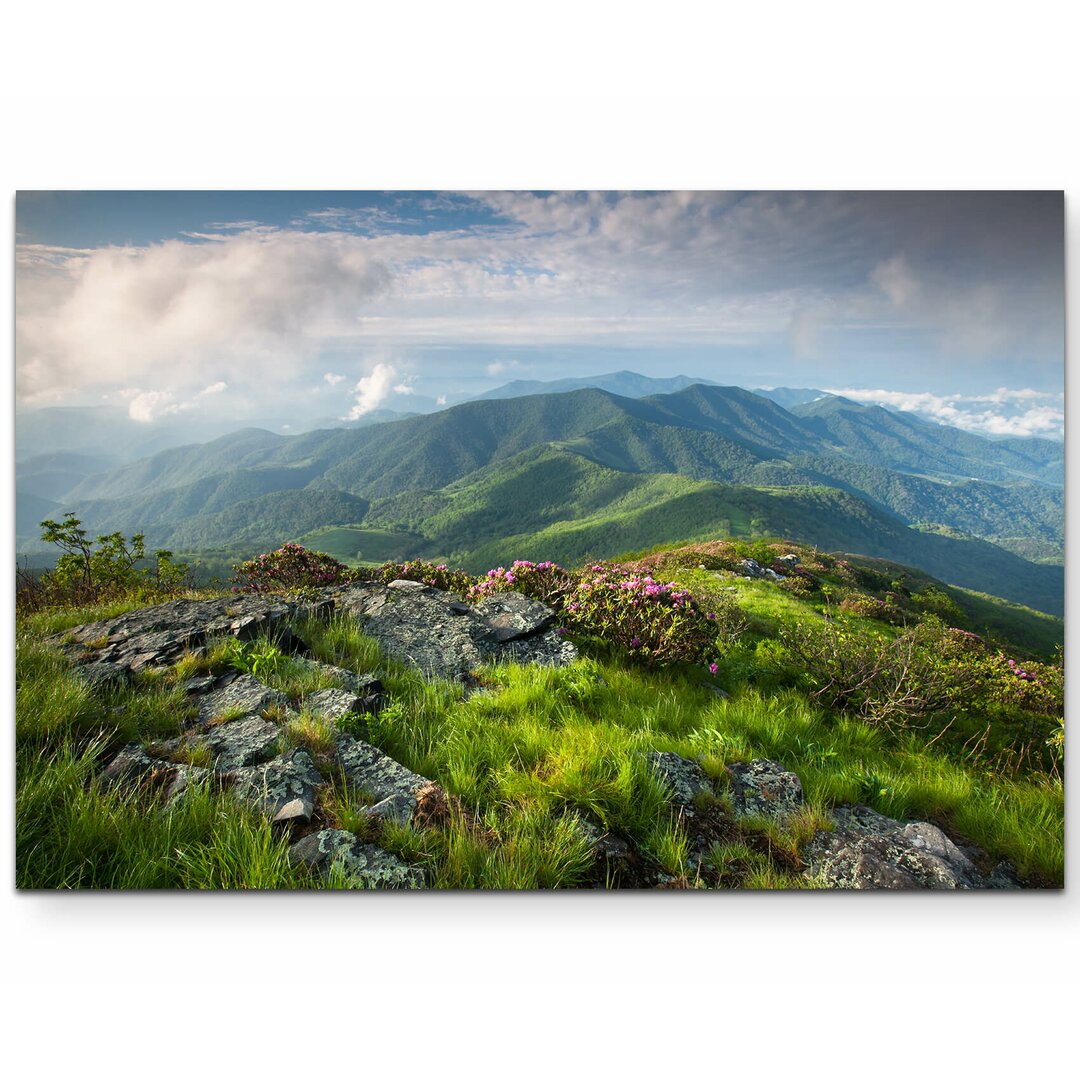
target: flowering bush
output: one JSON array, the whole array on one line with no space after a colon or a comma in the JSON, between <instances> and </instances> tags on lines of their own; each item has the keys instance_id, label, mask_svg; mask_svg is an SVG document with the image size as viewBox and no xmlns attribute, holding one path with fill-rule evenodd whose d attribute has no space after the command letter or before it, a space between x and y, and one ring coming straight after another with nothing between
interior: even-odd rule
<instances>
[{"instance_id":1,"label":"flowering bush","mask_svg":"<svg viewBox=\"0 0 1080 1080\"><path fill-rule=\"evenodd\" d=\"M1062 716L1064 707L1064 665L1029 661L1019 662L998 652L991 660L994 676L989 689L990 699L1005 705L1017 706L1030 712L1048 716Z\"/></svg>"},{"instance_id":2,"label":"flowering bush","mask_svg":"<svg viewBox=\"0 0 1080 1080\"><path fill-rule=\"evenodd\" d=\"M388 583L394 580L405 579L420 582L427 585L464 596L469 590L475 580L463 570L450 570L446 564L436 564L417 559L402 563L386 562L374 571L360 571L357 575L358 580L374 580Z\"/></svg>"},{"instance_id":3,"label":"flowering bush","mask_svg":"<svg viewBox=\"0 0 1080 1080\"><path fill-rule=\"evenodd\" d=\"M691 593L673 582L659 583L650 576L626 571L619 567L596 564L583 572L573 593L567 597L563 610L568 626L577 632L598 636L622 648L649 666L679 662L706 663L713 674L717 669L715 616L702 610Z\"/></svg>"},{"instance_id":4,"label":"flowering bush","mask_svg":"<svg viewBox=\"0 0 1080 1080\"><path fill-rule=\"evenodd\" d=\"M852 593L843 599L838 607L839 612L866 618L870 618L889 623L898 623L903 621L904 615L892 600L892 593L885 599L880 599L861 593Z\"/></svg>"},{"instance_id":5,"label":"flowering bush","mask_svg":"<svg viewBox=\"0 0 1080 1080\"><path fill-rule=\"evenodd\" d=\"M262 554L233 567L236 580L240 587L252 592L293 591L301 589L344 583L351 580L352 570L328 554L310 551L295 543L289 543L273 552Z\"/></svg>"},{"instance_id":6,"label":"flowering bush","mask_svg":"<svg viewBox=\"0 0 1080 1080\"><path fill-rule=\"evenodd\" d=\"M536 563L526 560L517 560L509 570L502 567L490 570L476 582L469 591L468 598L474 602L496 592L515 591L561 611L567 599L576 587L575 576L551 561Z\"/></svg>"}]
</instances>

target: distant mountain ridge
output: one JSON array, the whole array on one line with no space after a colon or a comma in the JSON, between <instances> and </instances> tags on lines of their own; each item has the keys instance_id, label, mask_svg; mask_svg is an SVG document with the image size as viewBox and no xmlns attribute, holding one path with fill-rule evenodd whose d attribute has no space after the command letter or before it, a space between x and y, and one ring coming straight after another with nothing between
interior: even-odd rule
<instances>
[{"instance_id":1,"label":"distant mountain ridge","mask_svg":"<svg viewBox=\"0 0 1080 1080\"><path fill-rule=\"evenodd\" d=\"M1060 610L1061 568L1034 565L998 547L954 534L1060 543L1063 532L1063 491L1045 479L1056 460L1046 440L992 441L896 413L827 397L786 408L748 390L695 383L673 393L631 398L595 388L467 402L445 410L363 428L337 428L290 436L249 428L206 443L167 450L80 480L55 508L74 511L94 530L145 530L151 543L186 549L273 544L328 526L379 530L379 551L401 538L401 551L454 555L471 564L512 536L521 550L546 541L554 550L602 555L663 541L772 532L813 543L909 562L958 584ZM542 495L543 505L531 517L525 506ZM907 526L941 526L950 536Z\"/></svg>"}]
</instances>

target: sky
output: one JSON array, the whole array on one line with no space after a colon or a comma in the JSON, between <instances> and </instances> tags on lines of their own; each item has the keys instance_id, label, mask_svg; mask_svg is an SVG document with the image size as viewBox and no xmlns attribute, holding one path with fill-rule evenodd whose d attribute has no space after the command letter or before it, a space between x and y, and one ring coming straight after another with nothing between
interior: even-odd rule
<instances>
[{"instance_id":1,"label":"sky","mask_svg":"<svg viewBox=\"0 0 1080 1080\"><path fill-rule=\"evenodd\" d=\"M626 369L653 376L683 374L746 387L815 387L992 435L1062 435L1064 406L1064 206L1061 192L154 192L19 192L16 202L16 396L19 410L52 405L115 404L142 425L182 417L305 426L316 420L360 419L374 410L426 411L515 379L556 379Z\"/></svg>"}]
</instances>

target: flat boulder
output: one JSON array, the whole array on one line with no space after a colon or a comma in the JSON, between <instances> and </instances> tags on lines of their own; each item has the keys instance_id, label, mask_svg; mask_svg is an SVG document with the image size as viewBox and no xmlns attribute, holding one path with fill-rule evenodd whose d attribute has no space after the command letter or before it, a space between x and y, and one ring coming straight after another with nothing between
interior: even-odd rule
<instances>
[{"instance_id":1,"label":"flat boulder","mask_svg":"<svg viewBox=\"0 0 1080 1080\"><path fill-rule=\"evenodd\" d=\"M477 603L472 610L489 624L492 639L498 643L534 635L552 626L555 620L555 612L543 604L519 593L506 592L489 595Z\"/></svg>"},{"instance_id":2,"label":"flat boulder","mask_svg":"<svg viewBox=\"0 0 1080 1080\"><path fill-rule=\"evenodd\" d=\"M186 651L199 649L211 637L226 636L248 639L264 632L280 632L284 637L286 649L300 648L302 644L286 635L285 621L292 615L294 605L282 600L250 595L242 595L208 600L180 599L131 611L111 619L84 624L55 637L54 642L79 666L104 665L95 669L91 676L98 678L116 668L124 669L129 676L142 670L166 667L176 662Z\"/></svg>"},{"instance_id":3,"label":"flat boulder","mask_svg":"<svg viewBox=\"0 0 1080 1080\"><path fill-rule=\"evenodd\" d=\"M265 763L235 770L232 774L234 781L233 793L236 797L254 805L276 823L293 822L305 823L311 820L317 790L325 781L308 752L301 749L294 749Z\"/></svg>"},{"instance_id":4,"label":"flat boulder","mask_svg":"<svg viewBox=\"0 0 1080 1080\"><path fill-rule=\"evenodd\" d=\"M251 675L244 673L220 688L203 695L199 699L198 723L206 728L218 717L234 712L238 714L257 714L272 706L284 710L289 703L286 695L267 686Z\"/></svg>"},{"instance_id":5,"label":"flat boulder","mask_svg":"<svg viewBox=\"0 0 1080 1080\"><path fill-rule=\"evenodd\" d=\"M734 810L737 817L760 816L780 821L797 811L804 801L803 791L799 777L773 761L766 759L757 759L747 763L738 763L729 767Z\"/></svg>"},{"instance_id":6,"label":"flat boulder","mask_svg":"<svg viewBox=\"0 0 1080 1080\"><path fill-rule=\"evenodd\" d=\"M385 653L418 669L425 677L451 679L472 687L475 681L472 673L486 662L511 661L559 666L571 663L577 656L576 648L551 627L556 614L547 607L519 594L500 594L471 607L450 593L409 580L398 580L387 584L365 583L331 591L337 609L353 616L362 630L376 639Z\"/></svg>"},{"instance_id":7,"label":"flat boulder","mask_svg":"<svg viewBox=\"0 0 1080 1080\"><path fill-rule=\"evenodd\" d=\"M368 714L374 711L371 698L359 695L349 690L329 688L306 695L302 702L303 708L312 715L331 723L335 724L348 716Z\"/></svg>"},{"instance_id":8,"label":"flat boulder","mask_svg":"<svg viewBox=\"0 0 1080 1080\"><path fill-rule=\"evenodd\" d=\"M418 806L418 795L434 786L430 780L410 770L374 746L343 733L336 738L336 760L348 784L369 794L376 801L367 813L403 824L410 822Z\"/></svg>"},{"instance_id":9,"label":"flat boulder","mask_svg":"<svg viewBox=\"0 0 1080 1080\"><path fill-rule=\"evenodd\" d=\"M713 784L699 764L672 752L651 751L646 755L655 771L669 790L671 802L687 816L693 816L697 797L703 794L714 795Z\"/></svg>"},{"instance_id":10,"label":"flat boulder","mask_svg":"<svg viewBox=\"0 0 1080 1080\"><path fill-rule=\"evenodd\" d=\"M98 775L98 781L107 789L132 790L141 787L150 790L160 790L166 801L170 801L182 792L189 784L206 778L209 774L207 769L176 763L152 754L138 744L127 744Z\"/></svg>"},{"instance_id":11,"label":"flat boulder","mask_svg":"<svg viewBox=\"0 0 1080 1080\"><path fill-rule=\"evenodd\" d=\"M281 733L280 726L253 714L210 727L201 740L209 747L215 759L215 770L229 771L267 761L274 756Z\"/></svg>"},{"instance_id":12,"label":"flat boulder","mask_svg":"<svg viewBox=\"0 0 1080 1080\"><path fill-rule=\"evenodd\" d=\"M289 848L290 861L307 867L313 872L325 877L334 866L339 866L351 883L366 888L420 888L424 882L423 867L410 865L378 847L361 841L353 834L340 829L327 829L307 835Z\"/></svg>"},{"instance_id":13,"label":"flat boulder","mask_svg":"<svg viewBox=\"0 0 1080 1080\"><path fill-rule=\"evenodd\" d=\"M970 858L937 827L926 822L903 822L886 817L867 807L840 807L833 811L834 831L818 833L803 849L802 858L807 867L805 877L825 887L843 889L970 889L1016 887L1000 869L985 878Z\"/></svg>"}]
</instances>

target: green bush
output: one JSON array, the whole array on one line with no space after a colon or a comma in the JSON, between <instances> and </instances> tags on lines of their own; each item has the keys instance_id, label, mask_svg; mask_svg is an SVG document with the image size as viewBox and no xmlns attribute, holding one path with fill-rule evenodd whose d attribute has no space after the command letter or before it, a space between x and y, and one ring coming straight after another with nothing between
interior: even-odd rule
<instances>
[{"instance_id":1,"label":"green bush","mask_svg":"<svg viewBox=\"0 0 1080 1080\"><path fill-rule=\"evenodd\" d=\"M22 611L40 611L52 608L91 604L131 594L144 601L173 595L186 584L192 567L173 561L173 553L165 548L156 550L151 565L146 555L144 534L136 533L128 540L119 532L100 535L91 540L80 519L69 512L60 523L50 518L41 522L41 540L59 547L62 552L53 568L36 578L26 572L18 574L17 603Z\"/></svg>"}]
</instances>

